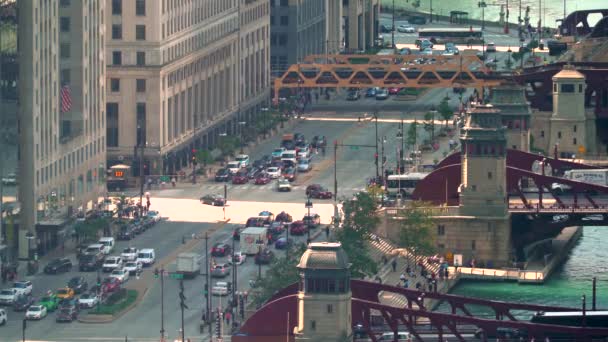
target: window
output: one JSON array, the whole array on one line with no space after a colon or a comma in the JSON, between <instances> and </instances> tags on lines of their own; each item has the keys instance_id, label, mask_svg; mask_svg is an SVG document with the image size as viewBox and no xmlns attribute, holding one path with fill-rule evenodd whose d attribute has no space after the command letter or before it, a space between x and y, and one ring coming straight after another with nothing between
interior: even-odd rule
<instances>
[{"instance_id":1,"label":"window","mask_svg":"<svg viewBox=\"0 0 608 342\"><path fill-rule=\"evenodd\" d=\"M60 81L61 85L69 84L71 81L71 73L70 69L62 69L61 72L61 77Z\"/></svg>"},{"instance_id":2,"label":"window","mask_svg":"<svg viewBox=\"0 0 608 342\"><path fill-rule=\"evenodd\" d=\"M574 125L573 128L573 132L577 132L577 125Z\"/></svg>"},{"instance_id":3,"label":"window","mask_svg":"<svg viewBox=\"0 0 608 342\"><path fill-rule=\"evenodd\" d=\"M112 64L115 65L121 65L122 63L122 55L120 51L113 51L112 54Z\"/></svg>"},{"instance_id":4,"label":"window","mask_svg":"<svg viewBox=\"0 0 608 342\"><path fill-rule=\"evenodd\" d=\"M144 66L145 64L145 52L141 52L141 51L136 53L136 62L137 66Z\"/></svg>"},{"instance_id":5,"label":"window","mask_svg":"<svg viewBox=\"0 0 608 342\"><path fill-rule=\"evenodd\" d=\"M314 320L310 321L311 325L311 329L314 330L316 330L316 322L317 321Z\"/></svg>"},{"instance_id":6,"label":"window","mask_svg":"<svg viewBox=\"0 0 608 342\"><path fill-rule=\"evenodd\" d=\"M440 250L440 251L445 249L445 244L440 243L440 244L437 245L438 250Z\"/></svg>"},{"instance_id":7,"label":"window","mask_svg":"<svg viewBox=\"0 0 608 342\"><path fill-rule=\"evenodd\" d=\"M577 145L577 138L573 138L573 145Z\"/></svg>"},{"instance_id":8,"label":"window","mask_svg":"<svg viewBox=\"0 0 608 342\"><path fill-rule=\"evenodd\" d=\"M279 34L278 44L281 46L283 46L287 44L287 34Z\"/></svg>"},{"instance_id":9,"label":"window","mask_svg":"<svg viewBox=\"0 0 608 342\"><path fill-rule=\"evenodd\" d=\"M122 0L112 0L112 14L115 15L121 15L122 13Z\"/></svg>"},{"instance_id":10,"label":"window","mask_svg":"<svg viewBox=\"0 0 608 342\"><path fill-rule=\"evenodd\" d=\"M60 7L66 7L70 6L70 0L60 0Z\"/></svg>"},{"instance_id":11,"label":"window","mask_svg":"<svg viewBox=\"0 0 608 342\"><path fill-rule=\"evenodd\" d=\"M492 172L488 172L487 175L488 179L490 179L491 181L492 177Z\"/></svg>"},{"instance_id":12,"label":"window","mask_svg":"<svg viewBox=\"0 0 608 342\"><path fill-rule=\"evenodd\" d=\"M119 92L120 90L120 79L116 78L112 78L110 79L111 91L114 92Z\"/></svg>"},{"instance_id":13,"label":"window","mask_svg":"<svg viewBox=\"0 0 608 342\"><path fill-rule=\"evenodd\" d=\"M70 44L68 43L61 43L60 46L60 58L63 59L70 58Z\"/></svg>"},{"instance_id":14,"label":"window","mask_svg":"<svg viewBox=\"0 0 608 342\"><path fill-rule=\"evenodd\" d=\"M579 88L578 92L581 93L583 92L583 85L581 84L580 83L578 88Z\"/></svg>"},{"instance_id":15,"label":"window","mask_svg":"<svg viewBox=\"0 0 608 342\"><path fill-rule=\"evenodd\" d=\"M471 242L471 250L476 250L476 242L477 241L473 240Z\"/></svg>"},{"instance_id":16,"label":"window","mask_svg":"<svg viewBox=\"0 0 608 342\"><path fill-rule=\"evenodd\" d=\"M281 16L280 19L280 25L283 26L288 26L289 24L289 17L287 16Z\"/></svg>"},{"instance_id":17,"label":"window","mask_svg":"<svg viewBox=\"0 0 608 342\"><path fill-rule=\"evenodd\" d=\"M146 90L146 80L144 79L136 79L136 91L139 92L145 92Z\"/></svg>"},{"instance_id":18,"label":"window","mask_svg":"<svg viewBox=\"0 0 608 342\"><path fill-rule=\"evenodd\" d=\"M145 40L146 38L146 29L145 25L136 25L136 40Z\"/></svg>"},{"instance_id":19,"label":"window","mask_svg":"<svg viewBox=\"0 0 608 342\"><path fill-rule=\"evenodd\" d=\"M275 18L274 16L270 16L270 24L271 26L275 25L275 21L274 18Z\"/></svg>"},{"instance_id":20,"label":"window","mask_svg":"<svg viewBox=\"0 0 608 342\"><path fill-rule=\"evenodd\" d=\"M285 7L289 6L288 5L288 0L280 0L280 6Z\"/></svg>"},{"instance_id":21,"label":"window","mask_svg":"<svg viewBox=\"0 0 608 342\"><path fill-rule=\"evenodd\" d=\"M112 39L116 39L117 40L122 39L122 25L118 24L113 24L112 27Z\"/></svg>"},{"instance_id":22,"label":"window","mask_svg":"<svg viewBox=\"0 0 608 342\"><path fill-rule=\"evenodd\" d=\"M561 92L564 93L574 93L575 91L575 89L574 84L562 84L561 87Z\"/></svg>"},{"instance_id":23,"label":"window","mask_svg":"<svg viewBox=\"0 0 608 342\"><path fill-rule=\"evenodd\" d=\"M139 16L145 16L146 14L145 8L146 6L146 1L144 0L136 0L136 15Z\"/></svg>"},{"instance_id":24,"label":"window","mask_svg":"<svg viewBox=\"0 0 608 342\"><path fill-rule=\"evenodd\" d=\"M553 85L553 92L557 92L557 85L555 82Z\"/></svg>"},{"instance_id":25,"label":"window","mask_svg":"<svg viewBox=\"0 0 608 342\"><path fill-rule=\"evenodd\" d=\"M561 131L558 131L557 137L559 138L557 139L561 139L562 138L562 134Z\"/></svg>"},{"instance_id":26,"label":"window","mask_svg":"<svg viewBox=\"0 0 608 342\"><path fill-rule=\"evenodd\" d=\"M541 137L544 137L545 136L545 132L543 131L540 132Z\"/></svg>"},{"instance_id":27,"label":"window","mask_svg":"<svg viewBox=\"0 0 608 342\"><path fill-rule=\"evenodd\" d=\"M108 147L118 147L118 138L119 130L118 132L119 122L119 108L118 103L106 103L106 134L107 138L106 141Z\"/></svg>"},{"instance_id":28,"label":"window","mask_svg":"<svg viewBox=\"0 0 608 342\"><path fill-rule=\"evenodd\" d=\"M327 313L329 314L333 313L333 305L331 304L327 304Z\"/></svg>"},{"instance_id":29,"label":"window","mask_svg":"<svg viewBox=\"0 0 608 342\"><path fill-rule=\"evenodd\" d=\"M69 32L70 30L70 18L68 17L60 17L60 28L61 32Z\"/></svg>"},{"instance_id":30,"label":"window","mask_svg":"<svg viewBox=\"0 0 608 342\"><path fill-rule=\"evenodd\" d=\"M137 126L137 138L136 143L137 141L138 146L145 145L146 141L146 103L137 103L136 107L137 121L136 120Z\"/></svg>"},{"instance_id":31,"label":"window","mask_svg":"<svg viewBox=\"0 0 608 342\"><path fill-rule=\"evenodd\" d=\"M438 236L442 236L445 235L445 225L437 225L437 234Z\"/></svg>"}]
</instances>

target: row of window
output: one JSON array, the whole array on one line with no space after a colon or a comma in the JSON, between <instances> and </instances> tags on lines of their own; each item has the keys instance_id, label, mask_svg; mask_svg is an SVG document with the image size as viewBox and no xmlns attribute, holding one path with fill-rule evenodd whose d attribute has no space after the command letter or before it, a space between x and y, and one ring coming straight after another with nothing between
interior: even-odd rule
<instances>
[{"instance_id":1,"label":"row of window","mask_svg":"<svg viewBox=\"0 0 608 342\"><path fill-rule=\"evenodd\" d=\"M136 89L136 92L141 93L146 91L146 79L136 79L135 85ZM110 90L113 92L120 92L120 79L118 78L111 78L110 81Z\"/></svg>"},{"instance_id":2,"label":"row of window","mask_svg":"<svg viewBox=\"0 0 608 342\"><path fill-rule=\"evenodd\" d=\"M119 104L114 102L108 102L106 105L106 129L107 147L119 147L119 128L120 124L119 119L120 114L119 111ZM142 102L138 102L136 105L136 145L139 146L146 143L147 139L147 118L146 103Z\"/></svg>"},{"instance_id":3,"label":"row of window","mask_svg":"<svg viewBox=\"0 0 608 342\"><path fill-rule=\"evenodd\" d=\"M281 6L282 7L288 7L289 5L289 1L287 0L270 0L270 6L273 7Z\"/></svg>"},{"instance_id":4,"label":"row of window","mask_svg":"<svg viewBox=\"0 0 608 342\"><path fill-rule=\"evenodd\" d=\"M350 290L350 279L334 279L312 278L307 278L300 281L299 285L301 291L305 288L307 293L344 293Z\"/></svg>"},{"instance_id":5,"label":"row of window","mask_svg":"<svg viewBox=\"0 0 608 342\"><path fill-rule=\"evenodd\" d=\"M468 155L478 155L499 156L503 156L505 151L505 147L503 144L481 143L466 143L466 151Z\"/></svg>"},{"instance_id":6,"label":"row of window","mask_svg":"<svg viewBox=\"0 0 608 342\"><path fill-rule=\"evenodd\" d=\"M135 14L138 16L145 16L146 14L146 0L135 0ZM122 15L123 11L123 0L112 0L112 5L111 12L112 10L112 15ZM127 0L126 2L130 4L133 3L133 0Z\"/></svg>"},{"instance_id":7,"label":"row of window","mask_svg":"<svg viewBox=\"0 0 608 342\"><path fill-rule=\"evenodd\" d=\"M261 18L265 16L269 15L269 8L267 2L264 2L259 5L247 10L241 12L241 24L244 26L257 21Z\"/></svg>"},{"instance_id":8,"label":"row of window","mask_svg":"<svg viewBox=\"0 0 608 342\"><path fill-rule=\"evenodd\" d=\"M105 138L101 137L76 151L74 151L68 154L48 165L36 171L36 185L38 186L46 184L53 179L53 177L61 176L65 172L71 171L78 166L92 158L96 155L105 151Z\"/></svg>"},{"instance_id":9,"label":"row of window","mask_svg":"<svg viewBox=\"0 0 608 342\"><path fill-rule=\"evenodd\" d=\"M167 22L167 31L166 35L170 36L205 20L227 11L232 8L234 8L236 3L235 0L225 0L189 1L187 2L183 0L163 0L162 10L164 15L168 9L170 11ZM165 36L164 32L165 22L163 22L163 40ZM186 10L177 10L185 6L188 6Z\"/></svg>"},{"instance_id":10,"label":"row of window","mask_svg":"<svg viewBox=\"0 0 608 342\"><path fill-rule=\"evenodd\" d=\"M135 25L135 39L141 41L146 40L146 27L145 25L141 25L137 24L139 25ZM122 40L123 38L122 28L122 24L113 24L112 27L112 32L111 36L113 40Z\"/></svg>"},{"instance_id":11,"label":"row of window","mask_svg":"<svg viewBox=\"0 0 608 342\"><path fill-rule=\"evenodd\" d=\"M208 55L199 58L193 62L182 67L168 74L163 80L163 90L165 87L165 78L167 81L167 87L172 87L176 83L205 70L214 65L224 62L231 57L231 46L227 45L216 51Z\"/></svg>"},{"instance_id":12,"label":"row of window","mask_svg":"<svg viewBox=\"0 0 608 342\"><path fill-rule=\"evenodd\" d=\"M123 53L120 51L113 51L112 54L112 65L117 66L123 65ZM144 51L137 51L136 54L136 61L135 65L138 66L145 66L146 64L146 55Z\"/></svg>"},{"instance_id":13,"label":"row of window","mask_svg":"<svg viewBox=\"0 0 608 342\"><path fill-rule=\"evenodd\" d=\"M288 35L287 33L271 33L270 42L271 46L283 46L287 45Z\"/></svg>"},{"instance_id":14,"label":"row of window","mask_svg":"<svg viewBox=\"0 0 608 342\"><path fill-rule=\"evenodd\" d=\"M289 24L289 17L287 16L280 16L280 26L288 26ZM270 17L270 26L275 25L275 17L276 16L272 15Z\"/></svg>"}]
</instances>

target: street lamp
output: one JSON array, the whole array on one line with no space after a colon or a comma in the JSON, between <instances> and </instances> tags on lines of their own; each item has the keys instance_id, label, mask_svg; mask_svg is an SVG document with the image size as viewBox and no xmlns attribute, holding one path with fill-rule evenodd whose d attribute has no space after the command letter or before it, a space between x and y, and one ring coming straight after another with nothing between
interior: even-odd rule
<instances>
[{"instance_id":1,"label":"street lamp","mask_svg":"<svg viewBox=\"0 0 608 342\"><path fill-rule=\"evenodd\" d=\"M164 277L165 271L162 267L161 269L156 269L154 270L154 274L155 278L159 278L160 276L161 286L161 328L160 332L161 336L161 341L164 341L164 336L165 332L164 325Z\"/></svg>"},{"instance_id":2,"label":"street lamp","mask_svg":"<svg viewBox=\"0 0 608 342\"><path fill-rule=\"evenodd\" d=\"M268 126L267 123L267 119L269 108L267 107L262 107L261 110L263 113L263 128L264 138L266 138Z\"/></svg>"},{"instance_id":3,"label":"street lamp","mask_svg":"<svg viewBox=\"0 0 608 342\"><path fill-rule=\"evenodd\" d=\"M305 209L306 207L308 211L307 222L307 244L311 243L310 242L310 237L311 221L310 210L313 206L311 199L311 198L309 195L305 204Z\"/></svg>"},{"instance_id":4,"label":"street lamp","mask_svg":"<svg viewBox=\"0 0 608 342\"><path fill-rule=\"evenodd\" d=\"M240 132L240 153L242 154L244 153L243 146L244 143L243 126L247 124L246 123L245 121L241 121L237 123L242 127L239 128Z\"/></svg>"},{"instance_id":5,"label":"street lamp","mask_svg":"<svg viewBox=\"0 0 608 342\"><path fill-rule=\"evenodd\" d=\"M487 6L486 2L483 0L479 2L478 3L478 7L482 9L482 23L481 30L483 31L485 28L485 9Z\"/></svg>"}]
</instances>

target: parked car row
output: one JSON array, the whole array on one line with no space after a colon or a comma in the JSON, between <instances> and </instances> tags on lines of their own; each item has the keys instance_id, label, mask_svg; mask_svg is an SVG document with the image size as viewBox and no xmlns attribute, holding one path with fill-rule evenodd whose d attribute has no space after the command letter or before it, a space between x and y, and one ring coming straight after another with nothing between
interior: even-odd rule
<instances>
[{"instance_id":1,"label":"parked car row","mask_svg":"<svg viewBox=\"0 0 608 342\"><path fill-rule=\"evenodd\" d=\"M148 211L144 217L140 218L134 219L126 223L121 226L117 235L117 239L125 241L130 240L152 227L157 223L163 220L158 211Z\"/></svg>"}]
</instances>

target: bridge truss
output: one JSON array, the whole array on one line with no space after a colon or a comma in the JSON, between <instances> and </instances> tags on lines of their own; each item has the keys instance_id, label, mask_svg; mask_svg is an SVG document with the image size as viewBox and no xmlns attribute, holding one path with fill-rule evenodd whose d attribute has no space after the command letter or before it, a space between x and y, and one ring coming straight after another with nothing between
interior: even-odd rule
<instances>
[{"instance_id":1,"label":"bridge truss","mask_svg":"<svg viewBox=\"0 0 608 342\"><path fill-rule=\"evenodd\" d=\"M279 91L284 88L368 88L372 87L427 88L477 88L480 93L483 87L497 86L510 77L508 74L493 72L475 55L460 54L452 56L435 55L431 56L409 55L312 55L305 57L302 63L291 65L284 74L274 80L274 102L278 103Z\"/></svg>"}]
</instances>

